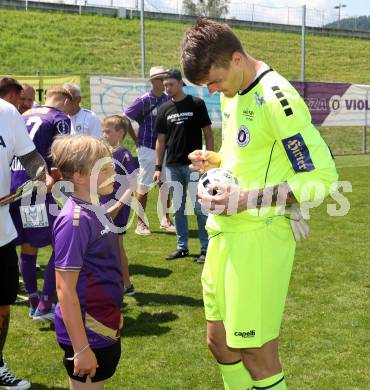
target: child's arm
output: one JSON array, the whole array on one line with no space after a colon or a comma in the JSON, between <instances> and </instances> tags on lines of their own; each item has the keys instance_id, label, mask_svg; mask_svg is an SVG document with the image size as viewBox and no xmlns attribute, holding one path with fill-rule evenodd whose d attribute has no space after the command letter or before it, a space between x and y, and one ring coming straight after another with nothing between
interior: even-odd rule
<instances>
[{"instance_id":1,"label":"child's arm","mask_svg":"<svg viewBox=\"0 0 370 390\"><path fill-rule=\"evenodd\" d=\"M131 201L132 194L136 191L137 187L137 169L135 165L134 160L131 154L127 151L126 159L122 161L123 166L125 167L126 173L124 176L126 182L121 182L120 185L128 184L128 187L123 194L117 201L115 204L108 209L108 212L113 220L114 220L117 215L121 209L125 205L130 205ZM122 175L120 179L123 179Z\"/></svg>"},{"instance_id":2,"label":"child's arm","mask_svg":"<svg viewBox=\"0 0 370 390\"><path fill-rule=\"evenodd\" d=\"M56 271L56 288L63 320L69 336L71 340L75 355L74 362L74 375L82 376L86 374L91 377L95 376L97 365L96 356L89 346L87 348L88 342L82 319L80 305L76 290L76 288L79 272L61 271Z\"/></svg>"},{"instance_id":3,"label":"child's arm","mask_svg":"<svg viewBox=\"0 0 370 390\"><path fill-rule=\"evenodd\" d=\"M127 205L130 205L130 201L132 194L135 190L134 191L130 188L128 188L121 197L117 200L115 204L108 209L108 212L112 219L114 220L123 206Z\"/></svg>"},{"instance_id":4,"label":"child's arm","mask_svg":"<svg viewBox=\"0 0 370 390\"><path fill-rule=\"evenodd\" d=\"M129 186L125 191L121 197L117 200L115 204L108 209L108 212L113 220L114 220L117 215L121 209L124 205L130 205L131 198L133 193L136 191L137 185L137 181L136 177L132 177L132 178L128 177L128 182Z\"/></svg>"}]
</instances>

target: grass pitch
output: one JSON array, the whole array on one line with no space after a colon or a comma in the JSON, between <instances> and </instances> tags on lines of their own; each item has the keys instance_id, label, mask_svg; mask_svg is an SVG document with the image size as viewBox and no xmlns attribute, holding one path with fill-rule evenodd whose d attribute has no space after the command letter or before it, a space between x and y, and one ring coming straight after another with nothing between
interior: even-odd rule
<instances>
[{"instance_id":1,"label":"grass pitch","mask_svg":"<svg viewBox=\"0 0 370 390\"><path fill-rule=\"evenodd\" d=\"M340 179L352 182L352 192L346 193L351 205L349 213L342 217L329 217L326 212L327 204L336 204L331 198L312 213L310 240L298 245L295 263L281 333L281 356L289 388L293 390L364 390L370 388L370 374L368 360L370 354L368 305L370 282L366 277L368 273L370 236L369 220L369 156L337 157ZM155 209L156 191L150 194L148 212L153 234L149 237L139 237L130 230L124 239L130 262L130 270L137 294L126 299L123 308L127 326L122 333L122 358L115 376L106 385L107 390L208 390L223 389L217 366L207 349L200 281L201 266L192 261L199 253L195 220L191 218L190 258L167 262L163 257L175 248L176 238L160 231ZM81 74L84 104L89 106L88 74L103 74L131 77L140 76L139 21L114 19L100 16L81 16L65 14L17 11L0 9L0 74L34 74L38 68L44 74ZM53 329L28 319L28 306L15 306L12 310L10 331L4 353L10 367L18 375L31 381L35 390L67 389L67 378L61 361L62 353L56 343ZM369 84L368 59L369 41L307 35L307 81L337 81ZM299 79L300 38L299 34L277 33L266 31L236 30L247 50L257 58L261 58L289 79ZM179 47L181 36L187 25L173 22L146 21L147 69L152 65L179 66ZM322 129L323 134L334 152L360 152L361 129ZM39 262L45 266L50 254L50 247L40 251Z\"/></svg>"},{"instance_id":2,"label":"grass pitch","mask_svg":"<svg viewBox=\"0 0 370 390\"><path fill-rule=\"evenodd\" d=\"M344 194L349 200L351 207L347 215L342 217L329 217L326 211L328 204L338 204L330 199L312 212L310 240L298 244L294 268L281 331L281 356L289 388L296 390L337 390L350 389L364 390L370 388L370 373L368 369L368 357L370 352L368 306L370 282L367 278L370 240L368 191L370 156L337 157L340 179L351 181L353 191ZM137 291L136 296L126 298L122 309L126 320L126 326L122 333L122 357L116 374L106 385L106 389L208 390L223 389L217 366L207 349L200 280L202 267L192 261L199 253L195 217L191 218L190 258L167 262L163 257L174 249L176 244L175 236L160 231L155 209L156 191L150 195L148 212L153 234L147 238L134 235L132 227L124 238L129 258L131 275ZM61 360L62 353L56 343L54 332L50 327L28 320L28 306L15 306L12 310L10 331L4 356L16 374L31 380L35 390L54 389L67 389L67 380ZM51 249L46 248L40 251L39 263L46 264Z\"/></svg>"}]
</instances>

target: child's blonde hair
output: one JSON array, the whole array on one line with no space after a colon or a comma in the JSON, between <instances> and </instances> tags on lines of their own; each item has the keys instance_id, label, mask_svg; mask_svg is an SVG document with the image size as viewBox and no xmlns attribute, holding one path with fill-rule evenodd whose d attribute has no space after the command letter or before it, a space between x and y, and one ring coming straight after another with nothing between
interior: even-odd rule
<instances>
[{"instance_id":1,"label":"child's blonde hair","mask_svg":"<svg viewBox=\"0 0 370 390\"><path fill-rule=\"evenodd\" d=\"M62 135L57 137L56 137L51 147L51 156L53 160L53 165L58 169L65 180L70 180L73 176L74 173L86 174L95 164L99 159L106 157L111 157L111 153L108 147L101 141L95 137L83 135Z\"/></svg>"},{"instance_id":2,"label":"child's blonde hair","mask_svg":"<svg viewBox=\"0 0 370 390\"><path fill-rule=\"evenodd\" d=\"M116 131L123 130L125 136L129 128L130 123L128 118L123 116L117 115L113 115L111 116L107 116L103 121L103 125L113 126Z\"/></svg>"}]
</instances>

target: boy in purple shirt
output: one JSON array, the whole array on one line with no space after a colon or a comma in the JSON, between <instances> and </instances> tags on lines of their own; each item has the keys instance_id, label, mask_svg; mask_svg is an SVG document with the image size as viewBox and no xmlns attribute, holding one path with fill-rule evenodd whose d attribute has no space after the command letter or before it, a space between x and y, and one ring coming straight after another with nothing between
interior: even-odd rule
<instances>
[{"instance_id":1,"label":"boy in purple shirt","mask_svg":"<svg viewBox=\"0 0 370 390\"><path fill-rule=\"evenodd\" d=\"M163 79L167 72L164 68L160 66L150 68L150 78L149 80L152 85L152 89L148 92L139 97L125 110L124 115L139 124L138 134L137 138L130 128L129 133L134 140L137 146L137 152L140 169L138 180L137 199L145 213L148 191L154 186L153 177L155 170L155 146L158 133L154 129L157 111L162 104L169 100L168 96L164 94ZM167 211L170 207L170 201L168 197L168 191L160 191L159 197L162 209L160 228L170 232L176 231ZM151 234L149 227L141 215L138 215L138 221L135 233L142 236L146 236ZM166 182L165 170L163 168L161 179L159 185Z\"/></svg>"},{"instance_id":2,"label":"boy in purple shirt","mask_svg":"<svg viewBox=\"0 0 370 390\"><path fill-rule=\"evenodd\" d=\"M114 223L119 229L118 235L122 235L126 233L128 220L130 212L130 206L132 193L136 190L137 180L137 161L127 149L121 145L128 131L130 125L127 118L116 115L104 118L102 125L103 136L111 149L117 175L114 184L114 190L111 194L100 198L101 202L109 207L114 200L119 198L120 195L125 198L125 203L121 210L115 213L114 219ZM134 295L135 291L134 286L131 282L129 273L128 260L122 240L119 240L120 250L120 254L123 273L124 287L124 295ZM109 209L111 212L115 210Z\"/></svg>"},{"instance_id":3,"label":"boy in purple shirt","mask_svg":"<svg viewBox=\"0 0 370 390\"><path fill-rule=\"evenodd\" d=\"M74 185L74 192L62 209L53 226L53 240L55 256L56 283L59 302L55 312L55 327L57 339L61 347L65 351L64 364L68 373L71 389L101 390L104 386L104 381L113 375L120 358L121 348L119 337L123 322L120 310L123 293L122 273L119 250L118 235L109 229L112 221L105 208L99 204L98 197L112 193L115 173L110 152L107 146L96 138L88 136L66 136L58 138L53 144L51 151L54 163L59 170L64 180L70 180ZM94 176L94 168L101 163L99 171Z\"/></svg>"},{"instance_id":4,"label":"boy in purple shirt","mask_svg":"<svg viewBox=\"0 0 370 390\"><path fill-rule=\"evenodd\" d=\"M20 266L25 289L29 297L30 307L30 317L35 320L46 321L52 321L54 316L51 299L55 292L55 279L53 259L52 255L45 271L44 286L41 296L39 296L37 286L37 274L36 261L38 249L51 244L51 233L54 216L49 213L49 206L55 203L50 192L44 199L39 199L34 195L24 198L11 204L10 213L18 234L16 244L21 245ZM59 134L70 134L70 120L67 115L72 99L68 91L59 87L49 89L47 92L45 105L26 111L23 116L30 137L33 141L37 150L46 161L47 167L50 173L52 163L49 153L54 138ZM13 159L11 170L11 188L12 192L25 182L30 179L24 168L17 158Z\"/></svg>"}]
</instances>

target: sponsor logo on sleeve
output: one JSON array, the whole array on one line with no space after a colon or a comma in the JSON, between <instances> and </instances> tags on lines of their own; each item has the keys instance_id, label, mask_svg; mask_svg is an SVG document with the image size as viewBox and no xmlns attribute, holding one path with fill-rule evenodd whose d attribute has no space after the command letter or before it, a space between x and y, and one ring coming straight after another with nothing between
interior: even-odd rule
<instances>
[{"instance_id":1,"label":"sponsor logo on sleeve","mask_svg":"<svg viewBox=\"0 0 370 390\"><path fill-rule=\"evenodd\" d=\"M250 141L250 133L248 129L248 128L243 125L241 125L238 131L237 136L237 142L240 147L244 147L248 145Z\"/></svg>"},{"instance_id":2,"label":"sponsor logo on sleeve","mask_svg":"<svg viewBox=\"0 0 370 390\"><path fill-rule=\"evenodd\" d=\"M290 161L295 172L299 173L300 172L306 172L314 170L315 168L313 163L308 149L301 134L297 132L297 134L291 137L282 140L286 153Z\"/></svg>"}]
</instances>

